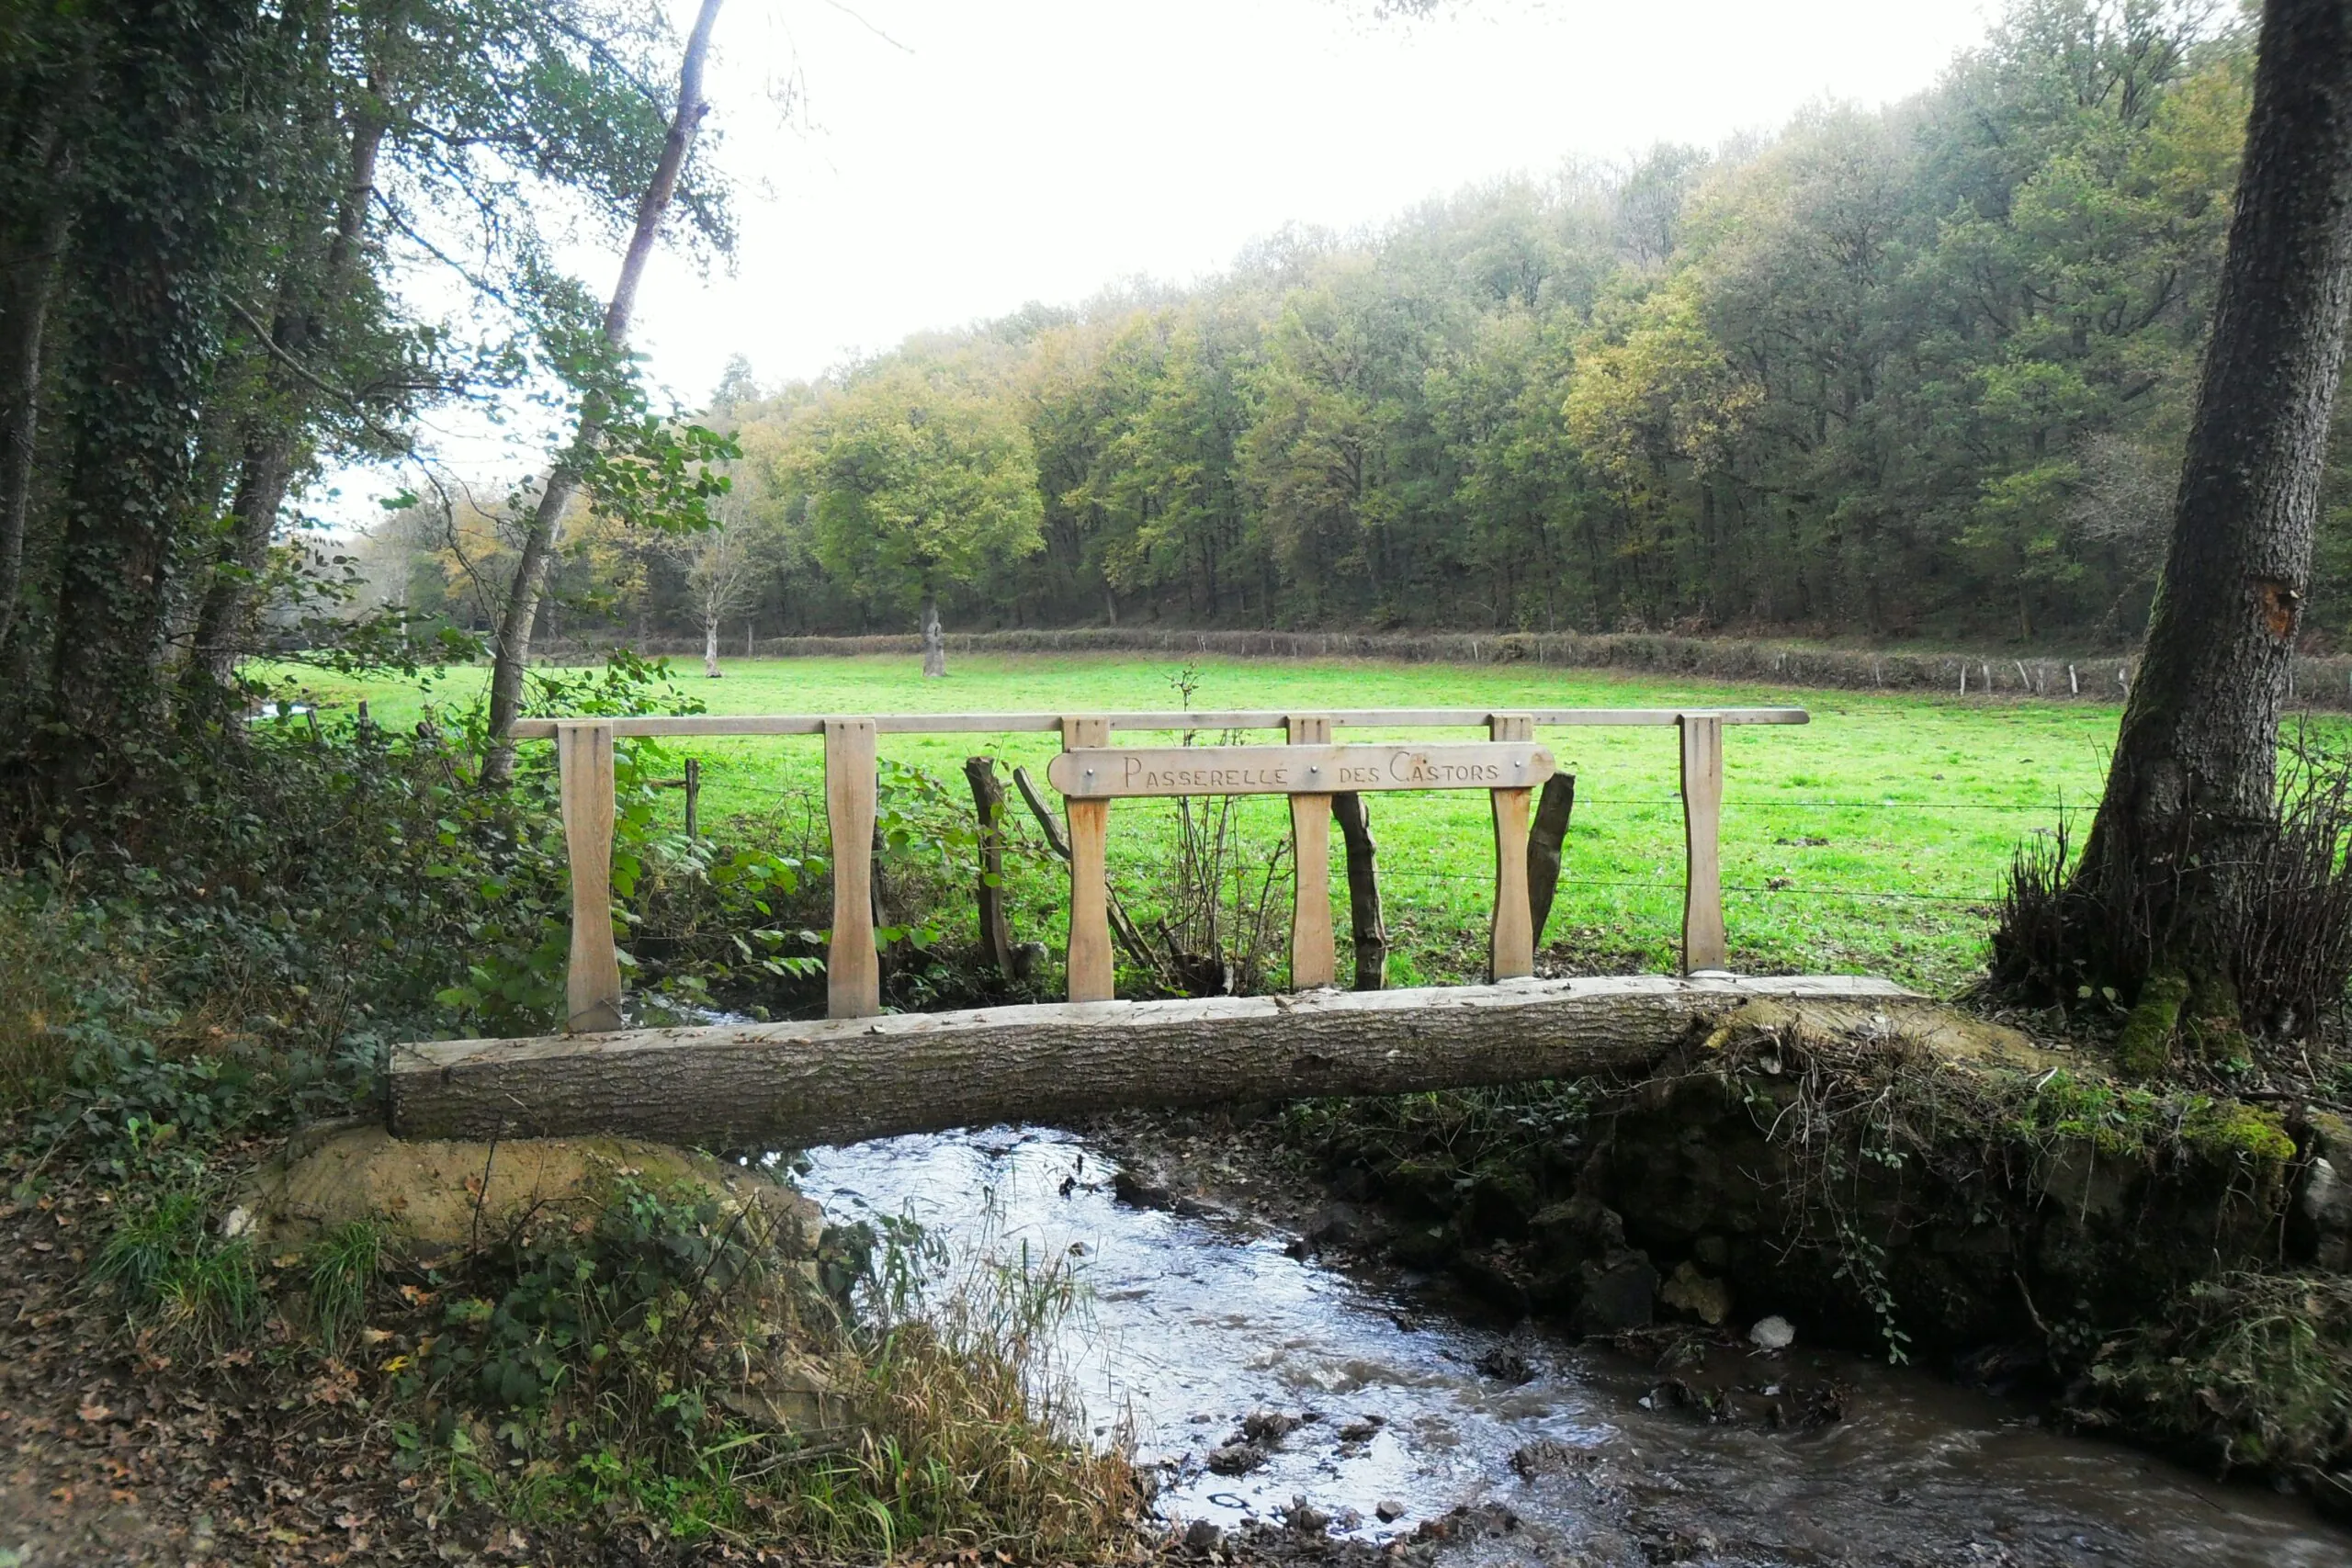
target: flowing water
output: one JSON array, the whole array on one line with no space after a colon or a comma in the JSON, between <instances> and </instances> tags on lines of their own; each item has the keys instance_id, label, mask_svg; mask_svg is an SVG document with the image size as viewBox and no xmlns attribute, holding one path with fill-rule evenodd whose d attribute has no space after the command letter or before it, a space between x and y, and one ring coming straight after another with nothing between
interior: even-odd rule
<instances>
[{"instance_id":1,"label":"flowing water","mask_svg":"<svg viewBox=\"0 0 2352 1568\"><path fill-rule=\"evenodd\" d=\"M1652 1368L1560 1334L1483 1325L1425 1292L1291 1257L1284 1236L1244 1222L1128 1207L1113 1198L1111 1158L1076 1135L1043 1129L999 1129L816 1151L799 1184L838 1221L910 1213L951 1244L1072 1256L1091 1297L1067 1327L1067 1368L1099 1436L1130 1423L1142 1460L1165 1465L1164 1514L1227 1525L1283 1517L1301 1500L1333 1517L1332 1531L1377 1541L1468 1505L1479 1513L1442 1549L1443 1562L1983 1563L2352 1565L2352 1533L2321 1521L2301 1500L2206 1479L2132 1449L2047 1432L2029 1410L1961 1390L1925 1373L1796 1347L1773 1357L1726 1351L1682 1382L1701 1392L1729 1387L1736 1419L1713 1423ZM1256 1411L1305 1418L1246 1474L1216 1474L1204 1462Z\"/></svg>"}]
</instances>

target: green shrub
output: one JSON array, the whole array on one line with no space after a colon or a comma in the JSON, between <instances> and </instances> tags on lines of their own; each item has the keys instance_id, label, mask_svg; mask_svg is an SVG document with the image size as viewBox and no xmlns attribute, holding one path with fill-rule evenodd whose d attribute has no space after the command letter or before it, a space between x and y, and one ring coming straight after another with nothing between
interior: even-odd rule
<instances>
[{"instance_id":1,"label":"green shrub","mask_svg":"<svg viewBox=\"0 0 2352 1568\"><path fill-rule=\"evenodd\" d=\"M2336 1274L2237 1274L2195 1284L2142 1327L2105 1344L2070 1402L2078 1419L2090 1426L2118 1426L2192 1450L2219 1467L2283 1473L2305 1467L2339 1468L2352 1459L2352 1280Z\"/></svg>"}]
</instances>

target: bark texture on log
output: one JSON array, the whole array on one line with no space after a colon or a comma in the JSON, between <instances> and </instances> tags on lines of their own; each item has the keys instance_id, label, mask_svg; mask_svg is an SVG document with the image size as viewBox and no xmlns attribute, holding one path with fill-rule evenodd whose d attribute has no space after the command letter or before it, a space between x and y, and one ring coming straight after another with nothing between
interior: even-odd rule
<instances>
[{"instance_id":1,"label":"bark texture on log","mask_svg":"<svg viewBox=\"0 0 2352 1568\"><path fill-rule=\"evenodd\" d=\"M2233 896L2233 873L2274 829L2278 719L2309 581L2319 488L2352 290L2352 8L2339 0L2269 0L2265 9L2247 141L2229 242L2164 572L2138 672L2132 681L2113 763L2075 886L2092 904L2086 946L2119 927L2141 932L2158 949L2141 962L2202 968L2215 962L2199 929Z\"/></svg>"},{"instance_id":2,"label":"bark texture on log","mask_svg":"<svg viewBox=\"0 0 2352 1568\"><path fill-rule=\"evenodd\" d=\"M1760 997L1856 1002L1894 1010L1919 999L1888 981L1861 976L1700 980L1641 976L1300 996L1035 1005L824 1021L625 1032L592 1036L435 1043L395 1047L390 1068L391 1129L401 1137L547 1136L599 1131L716 1148L808 1146L947 1128L1227 1100L1411 1092L1645 1067L1714 1019Z\"/></svg>"}]
</instances>

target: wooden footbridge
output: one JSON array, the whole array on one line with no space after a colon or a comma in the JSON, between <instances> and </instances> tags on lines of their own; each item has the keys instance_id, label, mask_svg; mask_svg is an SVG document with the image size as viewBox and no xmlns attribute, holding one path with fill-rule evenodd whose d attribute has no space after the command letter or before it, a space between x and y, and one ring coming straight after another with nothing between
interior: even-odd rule
<instances>
[{"instance_id":1,"label":"wooden footbridge","mask_svg":"<svg viewBox=\"0 0 2352 1568\"><path fill-rule=\"evenodd\" d=\"M397 1046L390 1071L392 1126L403 1135L492 1137L612 1132L722 1147L798 1145L1149 1105L1408 1091L1576 1075L1653 1060L1704 1021L1761 996L1893 1006L1909 993L1871 977L1737 978L1726 973L1719 850L1725 728L1807 723L1802 708L1462 710L1458 709L571 718L525 721L515 736L557 743L573 898L566 1035ZM826 1021L628 1030L610 904L616 744L624 737L823 736L833 897ZM996 733L1059 732L1048 779L1064 798L1070 876L1068 1002L913 1015L883 1013L872 897L878 736L888 734ZM1290 931L1291 994L1148 1001L1115 1000L1107 866L1109 808L1120 797L1279 793L1289 797L1296 880ZM1668 728L1679 736L1686 851L1681 976L1534 980L1535 940L1558 866L1558 838L1531 849L1531 806L1555 768L1540 729L1600 725ZM1491 799L1494 860L1488 985L1340 992L1329 890L1329 824L1364 791L1482 788ZM1118 746L1119 733L1283 732L1270 745ZM1425 744L1336 742L1346 729L1484 731Z\"/></svg>"}]
</instances>

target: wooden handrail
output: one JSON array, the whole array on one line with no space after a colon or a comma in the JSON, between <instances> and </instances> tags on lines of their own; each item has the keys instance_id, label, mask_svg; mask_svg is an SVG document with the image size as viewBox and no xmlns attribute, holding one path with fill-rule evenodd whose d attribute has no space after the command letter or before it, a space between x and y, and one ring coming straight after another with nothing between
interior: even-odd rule
<instances>
[{"instance_id":1,"label":"wooden handrail","mask_svg":"<svg viewBox=\"0 0 2352 1568\"><path fill-rule=\"evenodd\" d=\"M1809 712L1797 707L1678 708L1607 709L1515 708L1337 709L1317 713L1335 726L1389 728L1486 728L1498 711L1527 717L1538 727L1672 727L1691 712L1707 712L1726 725L1802 725L1809 722ZM608 720L616 738L822 734L831 716L821 715L707 715L621 716ZM934 734L1057 732L1064 716L1055 713L885 714L873 718L878 734ZM1113 730L1168 730L1284 729L1296 710L1172 710L1096 715ZM540 718L517 721L514 739L553 739L561 719Z\"/></svg>"},{"instance_id":2,"label":"wooden handrail","mask_svg":"<svg viewBox=\"0 0 2352 1568\"><path fill-rule=\"evenodd\" d=\"M1543 725L1678 727L1687 844L1683 953L1685 974L1720 972L1725 961L1719 846L1724 726L1809 723L1804 708L1270 711L831 716L698 716L537 719L517 724L515 739L558 739L574 906L568 1009L573 1032L605 1032L622 1027L620 972L610 917L609 866L615 817L613 743L628 736L824 735L826 799L832 853L834 908L828 971L831 1016L870 1017L881 1010L871 889L873 835L876 812L876 739L880 734L1059 732L1063 749L1097 756L1115 730L1283 729L1290 745L1331 745L1333 728L1485 728L1490 741L1527 744ZM1072 1002L1104 1001L1114 996L1106 863L1108 799L1066 795L1071 879L1069 972ZM1526 871L1532 787L1491 787L1497 865L1488 974L1497 981L1532 975L1535 937ZM1297 874L1291 935L1293 981L1303 987L1331 984L1335 967L1328 889L1329 793L1293 793L1291 799ZM1551 771L1551 754L1534 749L1535 780ZM1430 748L1430 755L1478 749L1447 744Z\"/></svg>"}]
</instances>

